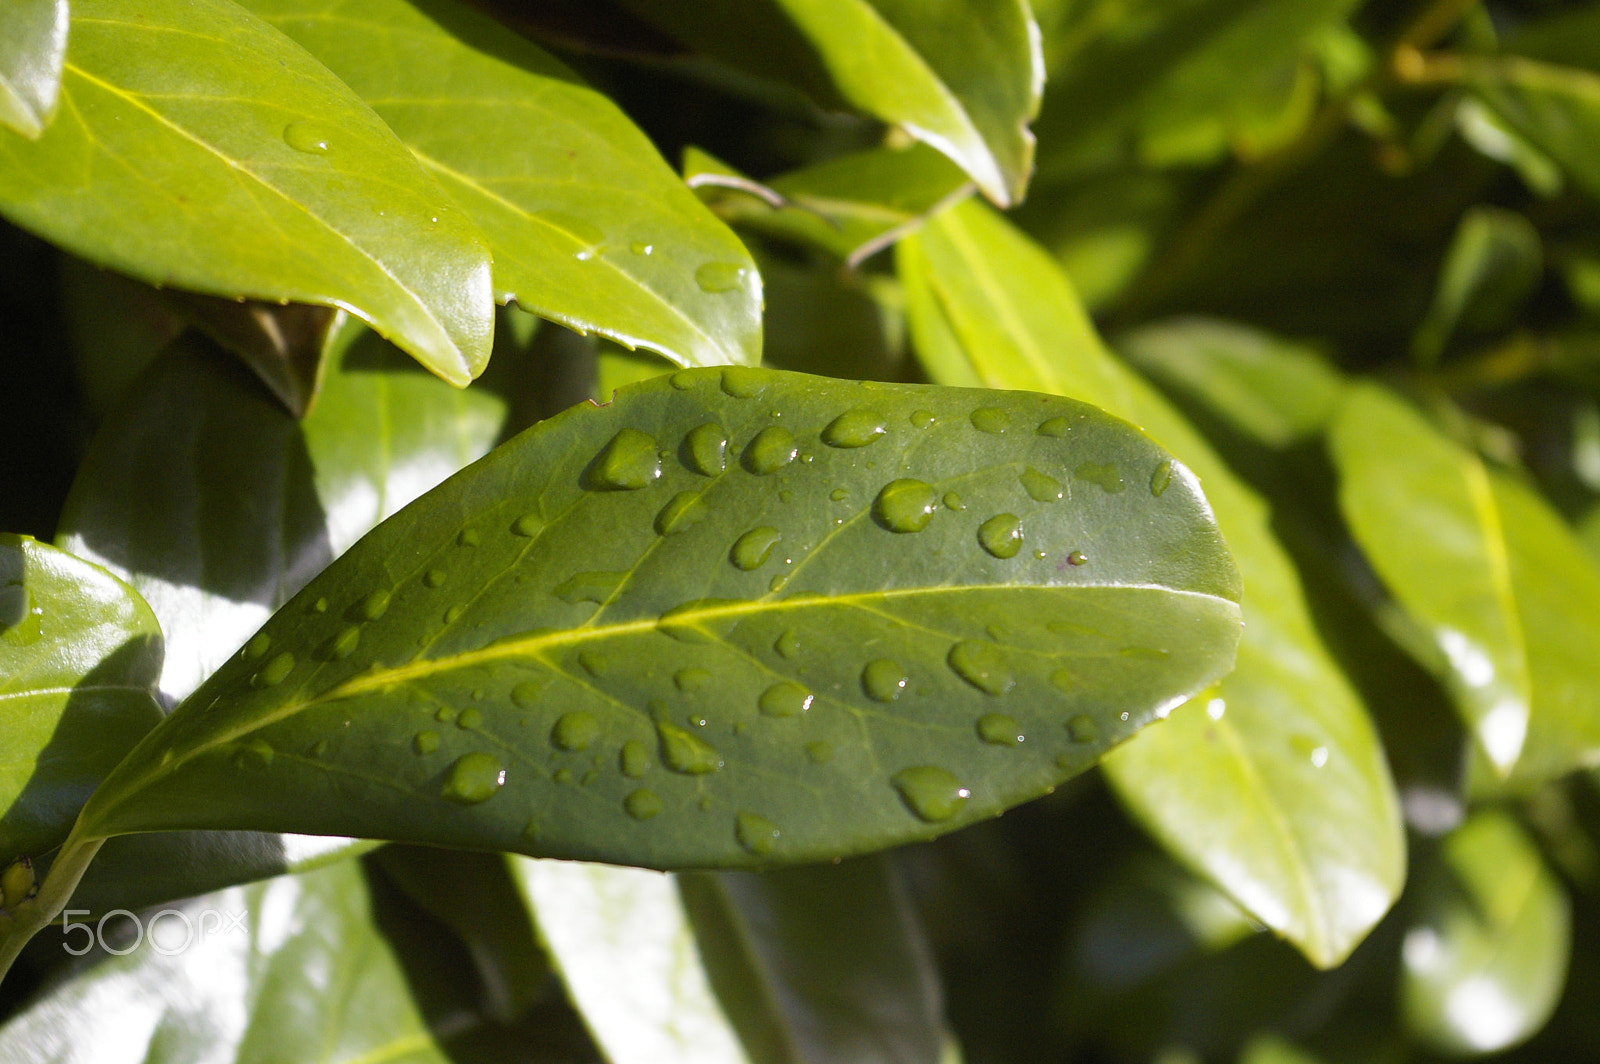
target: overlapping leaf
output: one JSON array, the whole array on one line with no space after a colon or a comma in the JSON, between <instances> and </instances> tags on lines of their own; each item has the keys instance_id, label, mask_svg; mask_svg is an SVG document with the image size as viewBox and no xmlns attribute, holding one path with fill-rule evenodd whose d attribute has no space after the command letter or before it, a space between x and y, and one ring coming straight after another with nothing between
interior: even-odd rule
<instances>
[{"instance_id":1,"label":"overlapping leaf","mask_svg":"<svg viewBox=\"0 0 1600 1064\"><path fill-rule=\"evenodd\" d=\"M13 0L6 10L6 33L0 37L0 124L29 138L38 138L53 115L59 90L68 32L69 15L68 0Z\"/></svg>"},{"instance_id":2,"label":"overlapping leaf","mask_svg":"<svg viewBox=\"0 0 1600 1064\"><path fill-rule=\"evenodd\" d=\"M153 283L214 294L345 307L408 350L433 372L461 386L481 371L488 357L493 307L488 252L478 232L377 116L341 82L291 41L229 0L83 1L75 4L57 117L36 141L0 128L0 214L82 257Z\"/></svg>"},{"instance_id":3,"label":"overlapping leaf","mask_svg":"<svg viewBox=\"0 0 1600 1064\"><path fill-rule=\"evenodd\" d=\"M389 520L293 599L119 768L80 821L81 840L127 831L195 827L306 831L476 846L657 866L736 866L826 858L934 835L1041 794L1228 669L1238 632L1235 574L1192 477L1139 433L1070 399L913 386L868 386L756 369L685 370L625 389L608 407L578 407L530 430Z\"/></svg>"}]
</instances>

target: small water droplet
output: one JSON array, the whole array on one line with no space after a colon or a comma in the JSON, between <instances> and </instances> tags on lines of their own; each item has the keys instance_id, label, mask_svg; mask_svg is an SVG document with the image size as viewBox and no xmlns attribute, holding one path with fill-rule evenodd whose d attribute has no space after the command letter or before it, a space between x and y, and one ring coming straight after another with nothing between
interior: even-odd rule
<instances>
[{"instance_id":1,"label":"small water droplet","mask_svg":"<svg viewBox=\"0 0 1600 1064\"><path fill-rule=\"evenodd\" d=\"M434 719L442 723L449 723L455 720L456 712L452 707L442 706L435 711Z\"/></svg>"},{"instance_id":2,"label":"small water droplet","mask_svg":"<svg viewBox=\"0 0 1600 1064\"><path fill-rule=\"evenodd\" d=\"M786 574L777 574L769 581L768 588L770 593L776 593L781 591L787 584L790 577Z\"/></svg>"},{"instance_id":3,"label":"small water droplet","mask_svg":"<svg viewBox=\"0 0 1600 1064\"><path fill-rule=\"evenodd\" d=\"M670 383L673 388L680 391L689 390L695 386L699 378L697 374L689 370L679 370L670 377Z\"/></svg>"},{"instance_id":4,"label":"small water droplet","mask_svg":"<svg viewBox=\"0 0 1600 1064\"><path fill-rule=\"evenodd\" d=\"M253 678L253 685L260 687L268 687L278 684L288 676L295 664L295 658L291 652L285 651L270 659Z\"/></svg>"},{"instance_id":5,"label":"small water droplet","mask_svg":"<svg viewBox=\"0 0 1600 1064\"><path fill-rule=\"evenodd\" d=\"M604 603L613 596L629 574L618 571L590 571L576 574L553 589L553 594L562 601L569 604L580 602Z\"/></svg>"},{"instance_id":6,"label":"small water droplet","mask_svg":"<svg viewBox=\"0 0 1600 1064\"><path fill-rule=\"evenodd\" d=\"M674 772L690 775L701 775L715 772L723 767L724 762L717 750L704 740L681 728L663 721L657 721L656 725L660 746L661 762Z\"/></svg>"},{"instance_id":7,"label":"small water droplet","mask_svg":"<svg viewBox=\"0 0 1600 1064\"><path fill-rule=\"evenodd\" d=\"M663 506L656 516L653 526L658 535L667 536L687 530L702 521L708 515L708 509L698 492L685 490L677 493Z\"/></svg>"},{"instance_id":8,"label":"small water droplet","mask_svg":"<svg viewBox=\"0 0 1600 1064\"><path fill-rule=\"evenodd\" d=\"M263 657L272 644L271 636L264 632L259 632L246 643L244 650L244 656L246 660L257 660Z\"/></svg>"},{"instance_id":9,"label":"small water droplet","mask_svg":"<svg viewBox=\"0 0 1600 1064\"><path fill-rule=\"evenodd\" d=\"M605 674L609 666L607 658L600 652L596 650L582 650L578 655L578 660L581 667L593 677L598 678Z\"/></svg>"},{"instance_id":10,"label":"small water droplet","mask_svg":"<svg viewBox=\"0 0 1600 1064\"><path fill-rule=\"evenodd\" d=\"M329 603L327 597L319 597L312 605L312 611L318 613L325 613L329 607Z\"/></svg>"},{"instance_id":11,"label":"small water droplet","mask_svg":"<svg viewBox=\"0 0 1600 1064\"><path fill-rule=\"evenodd\" d=\"M771 853L781 833L777 826L768 819L755 814L740 812L736 818L736 837L742 847L752 855L763 856Z\"/></svg>"},{"instance_id":12,"label":"small water droplet","mask_svg":"<svg viewBox=\"0 0 1600 1064\"><path fill-rule=\"evenodd\" d=\"M777 639L774 644L775 651L782 657L788 660L792 660L799 655L800 647L800 640L793 630L785 630Z\"/></svg>"},{"instance_id":13,"label":"small water droplet","mask_svg":"<svg viewBox=\"0 0 1600 1064\"><path fill-rule=\"evenodd\" d=\"M881 412L867 408L857 408L839 415L822 430L821 438L824 443L835 448L857 448L867 446L887 434L887 419Z\"/></svg>"},{"instance_id":14,"label":"small water droplet","mask_svg":"<svg viewBox=\"0 0 1600 1064\"><path fill-rule=\"evenodd\" d=\"M935 423L936 417L933 412L922 409L914 411L909 418L912 425L919 429L926 429Z\"/></svg>"},{"instance_id":15,"label":"small water droplet","mask_svg":"<svg viewBox=\"0 0 1600 1064\"><path fill-rule=\"evenodd\" d=\"M1082 566L1089 560L1087 555L1082 550L1075 550L1069 553L1066 560L1071 566Z\"/></svg>"},{"instance_id":16,"label":"small water droplet","mask_svg":"<svg viewBox=\"0 0 1600 1064\"><path fill-rule=\"evenodd\" d=\"M932 766L916 766L901 770L891 777L891 782L898 791L908 808L919 818L928 822L943 822L955 817L970 797L970 791L961 785L956 777L944 769Z\"/></svg>"},{"instance_id":17,"label":"small water droplet","mask_svg":"<svg viewBox=\"0 0 1600 1064\"><path fill-rule=\"evenodd\" d=\"M449 769L440 793L444 799L461 804L479 804L494 796L505 783L506 769L497 758L485 752L475 751L464 755L456 760Z\"/></svg>"},{"instance_id":18,"label":"small water droplet","mask_svg":"<svg viewBox=\"0 0 1600 1064\"><path fill-rule=\"evenodd\" d=\"M443 616L444 624L451 625L458 621L465 611L463 606L458 604L448 607Z\"/></svg>"},{"instance_id":19,"label":"small water droplet","mask_svg":"<svg viewBox=\"0 0 1600 1064\"><path fill-rule=\"evenodd\" d=\"M979 690L990 695L1003 695L1014 686L1015 680L999 649L992 644L973 640L965 640L954 644L947 656L947 663L960 677Z\"/></svg>"},{"instance_id":20,"label":"small water droplet","mask_svg":"<svg viewBox=\"0 0 1600 1064\"><path fill-rule=\"evenodd\" d=\"M440 744L440 738L437 732L430 730L425 730L417 733L413 739L413 748L416 754L424 756L432 753L437 750Z\"/></svg>"},{"instance_id":21,"label":"small water droplet","mask_svg":"<svg viewBox=\"0 0 1600 1064\"><path fill-rule=\"evenodd\" d=\"M1117 494L1124 490L1125 486L1121 475L1116 466L1110 463L1102 464L1086 462L1079 465L1074 471L1074 477L1097 485L1109 494Z\"/></svg>"},{"instance_id":22,"label":"small water droplet","mask_svg":"<svg viewBox=\"0 0 1600 1064\"><path fill-rule=\"evenodd\" d=\"M951 491L945 494L942 500L945 507L950 510L959 512L965 509L965 505L958 493Z\"/></svg>"},{"instance_id":23,"label":"small water droplet","mask_svg":"<svg viewBox=\"0 0 1600 1064\"><path fill-rule=\"evenodd\" d=\"M806 755L813 764L822 764L828 762L833 756L834 751L830 743L819 740L810 742L805 745Z\"/></svg>"},{"instance_id":24,"label":"small water droplet","mask_svg":"<svg viewBox=\"0 0 1600 1064\"><path fill-rule=\"evenodd\" d=\"M1152 473L1149 485L1151 493L1154 497L1160 497L1170 485L1173 474L1173 462L1169 459L1161 462L1157 465Z\"/></svg>"},{"instance_id":25,"label":"small water droplet","mask_svg":"<svg viewBox=\"0 0 1600 1064\"><path fill-rule=\"evenodd\" d=\"M864 691L872 700L883 703L893 702L903 694L907 687L909 678L905 671L898 663L888 659L877 659L866 664L862 670L861 683Z\"/></svg>"},{"instance_id":26,"label":"small water droplet","mask_svg":"<svg viewBox=\"0 0 1600 1064\"><path fill-rule=\"evenodd\" d=\"M984 433L998 435L1004 434L1010 426L1010 416L1005 410L995 407L983 407L973 411L969 418L973 426Z\"/></svg>"},{"instance_id":27,"label":"small water droplet","mask_svg":"<svg viewBox=\"0 0 1600 1064\"><path fill-rule=\"evenodd\" d=\"M1020 482L1029 496L1037 502L1046 502L1059 501L1065 497L1066 489L1059 481L1029 465L1019 477Z\"/></svg>"},{"instance_id":28,"label":"small water droplet","mask_svg":"<svg viewBox=\"0 0 1600 1064\"><path fill-rule=\"evenodd\" d=\"M390 592L379 589L370 592L359 601L354 608L355 616L364 621L374 621L380 619L387 610L391 600Z\"/></svg>"},{"instance_id":29,"label":"small water droplet","mask_svg":"<svg viewBox=\"0 0 1600 1064\"><path fill-rule=\"evenodd\" d=\"M657 630L678 641L691 644L704 644L712 642L726 633L736 622L734 618L719 611L737 601L722 599L698 599L680 604L662 613L657 622Z\"/></svg>"},{"instance_id":30,"label":"small water droplet","mask_svg":"<svg viewBox=\"0 0 1600 1064\"><path fill-rule=\"evenodd\" d=\"M572 778L572 771L568 768L561 768L554 773L552 777L553 781L558 784L566 784L571 782Z\"/></svg>"},{"instance_id":31,"label":"small water droplet","mask_svg":"<svg viewBox=\"0 0 1600 1064\"><path fill-rule=\"evenodd\" d=\"M471 730L481 725L483 717L480 711L475 708L468 707L460 711L456 719L456 726L463 730Z\"/></svg>"},{"instance_id":32,"label":"small water droplet","mask_svg":"<svg viewBox=\"0 0 1600 1064\"><path fill-rule=\"evenodd\" d=\"M536 707L540 700L540 696L548 682L542 679L538 681L526 681L516 684L511 690L511 698L514 704L523 709L531 709Z\"/></svg>"},{"instance_id":33,"label":"small water droplet","mask_svg":"<svg viewBox=\"0 0 1600 1064\"><path fill-rule=\"evenodd\" d=\"M330 131L316 122L308 121L296 121L288 124L283 131L283 139L289 147L301 153L318 155L328 153L331 146L331 138Z\"/></svg>"},{"instance_id":34,"label":"small water droplet","mask_svg":"<svg viewBox=\"0 0 1600 1064\"><path fill-rule=\"evenodd\" d=\"M789 465L798 454L798 445L792 433L780 426L769 426L758 433L745 448L742 457L742 464L749 472L759 475L769 475Z\"/></svg>"},{"instance_id":35,"label":"small water droplet","mask_svg":"<svg viewBox=\"0 0 1600 1064\"><path fill-rule=\"evenodd\" d=\"M977 535L978 541L984 550L996 558L1004 560L1015 557L1020 551L1023 541L1023 532L1020 519L1015 514L1003 513L991 517L980 525Z\"/></svg>"},{"instance_id":36,"label":"small water droplet","mask_svg":"<svg viewBox=\"0 0 1600 1064\"><path fill-rule=\"evenodd\" d=\"M720 376L720 387L725 394L735 398L755 398L761 394L770 380L770 375L762 370L743 366L729 366L722 368Z\"/></svg>"},{"instance_id":37,"label":"small water droplet","mask_svg":"<svg viewBox=\"0 0 1600 1064\"><path fill-rule=\"evenodd\" d=\"M573 752L585 750L597 739L600 733L600 723L594 715L585 711L578 710L562 714L553 725L550 735L551 742L559 749Z\"/></svg>"},{"instance_id":38,"label":"small water droplet","mask_svg":"<svg viewBox=\"0 0 1600 1064\"><path fill-rule=\"evenodd\" d=\"M648 752L644 744L636 740L629 740L623 744L619 754L619 768L623 775L631 779L638 779L646 773L650 766Z\"/></svg>"},{"instance_id":39,"label":"small water droplet","mask_svg":"<svg viewBox=\"0 0 1600 1064\"><path fill-rule=\"evenodd\" d=\"M814 700L814 695L801 685L792 682L784 681L770 686L763 692L758 701L759 710L766 716L780 718L787 718L799 716L809 710Z\"/></svg>"},{"instance_id":40,"label":"small water droplet","mask_svg":"<svg viewBox=\"0 0 1600 1064\"><path fill-rule=\"evenodd\" d=\"M1085 714L1076 714L1067 721L1066 726L1070 739L1076 743L1089 743L1097 740L1100 735L1100 728L1097 722L1091 717Z\"/></svg>"},{"instance_id":41,"label":"small water droplet","mask_svg":"<svg viewBox=\"0 0 1600 1064\"><path fill-rule=\"evenodd\" d=\"M328 641L325 647L325 657L331 660L342 660L349 657L358 648L360 637L360 628L354 625L347 625Z\"/></svg>"},{"instance_id":42,"label":"small water droplet","mask_svg":"<svg viewBox=\"0 0 1600 1064\"><path fill-rule=\"evenodd\" d=\"M457 537L457 542L459 546L466 547L475 547L479 545L480 541L480 537L478 531L472 528L466 528L461 531Z\"/></svg>"},{"instance_id":43,"label":"small water droplet","mask_svg":"<svg viewBox=\"0 0 1600 1064\"><path fill-rule=\"evenodd\" d=\"M1065 416L1056 416L1048 419L1039 425L1037 435L1054 438L1061 438L1069 434L1072 428L1072 420Z\"/></svg>"},{"instance_id":44,"label":"small water droplet","mask_svg":"<svg viewBox=\"0 0 1600 1064\"><path fill-rule=\"evenodd\" d=\"M737 568L744 571L751 571L757 569L767 561L773 548L782 538L778 530L769 526L762 526L746 532L736 540L729 552L730 561Z\"/></svg>"},{"instance_id":45,"label":"small water droplet","mask_svg":"<svg viewBox=\"0 0 1600 1064\"><path fill-rule=\"evenodd\" d=\"M256 771L264 770L270 766L275 756L275 749L263 739L252 739L242 743L234 760L236 767Z\"/></svg>"},{"instance_id":46,"label":"small water droplet","mask_svg":"<svg viewBox=\"0 0 1600 1064\"><path fill-rule=\"evenodd\" d=\"M632 241L629 246L632 254L643 256L648 256L652 254L654 249L652 244L639 241Z\"/></svg>"},{"instance_id":47,"label":"small water droplet","mask_svg":"<svg viewBox=\"0 0 1600 1064\"><path fill-rule=\"evenodd\" d=\"M330 747L330 742L326 739L321 739L312 745L309 751L311 758L320 759L326 755Z\"/></svg>"},{"instance_id":48,"label":"small water droplet","mask_svg":"<svg viewBox=\"0 0 1600 1064\"><path fill-rule=\"evenodd\" d=\"M689 667L678 670L674 675L674 684L682 692L691 693L702 689L712 678L712 673L707 669L695 667Z\"/></svg>"},{"instance_id":49,"label":"small water droplet","mask_svg":"<svg viewBox=\"0 0 1600 1064\"><path fill-rule=\"evenodd\" d=\"M430 588L437 588L442 586L447 580L447 575L445 571L438 569L429 569L423 577L423 583Z\"/></svg>"},{"instance_id":50,"label":"small water droplet","mask_svg":"<svg viewBox=\"0 0 1600 1064\"><path fill-rule=\"evenodd\" d=\"M741 286L745 273L745 268L737 263L727 262L709 262L698 267L695 272L695 281L702 291L712 294L727 292L737 289Z\"/></svg>"},{"instance_id":51,"label":"small water droplet","mask_svg":"<svg viewBox=\"0 0 1600 1064\"><path fill-rule=\"evenodd\" d=\"M641 788L631 792L624 798L623 806L629 816L640 821L651 819L662 812L663 806L661 799L649 789Z\"/></svg>"},{"instance_id":52,"label":"small water droplet","mask_svg":"<svg viewBox=\"0 0 1600 1064\"><path fill-rule=\"evenodd\" d=\"M1326 765L1329 754L1328 748L1324 745L1319 744L1310 736L1303 734L1296 734L1290 737L1290 745L1296 754L1307 759L1313 767L1320 769Z\"/></svg>"},{"instance_id":53,"label":"small water droplet","mask_svg":"<svg viewBox=\"0 0 1600 1064\"><path fill-rule=\"evenodd\" d=\"M929 484L919 480L903 478L890 482L878 493L873 506L873 514L878 523L892 532L901 533L920 532L931 520L939 500L937 493Z\"/></svg>"},{"instance_id":54,"label":"small water droplet","mask_svg":"<svg viewBox=\"0 0 1600 1064\"><path fill-rule=\"evenodd\" d=\"M605 490L635 490L647 487L662 475L661 462L658 456L656 441L648 435L632 427L621 429L606 445L594 459L587 474L587 486Z\"/></svg>"},{"instance_id":55,"label":"small water droplet","mask_svg":"<svg viewBox=\"0 0 1600 1064\"><path fill-rule=\"evenodd\" d=\"M832 490L829 496L831 500L836 502L845 500L850 494L847 488L840 487Z\"/></svg>"},{"instance_id":56,"label":"small water droplet","mask_svg":"<svg viewBox=\"0 0 1600 1064\"><path fill-rule=\"evenodd\" d=\"M984 742L995 745L1017 746L1024 742L1025 738L1016 720L1004 714L990 712L979 719L976 726L979 735Z\"/></svg>"},{"instance_id":57,"label":"small water droplet","mask_svg":"<svg viewBox=\"0 0 1600 1064\"><path fill-rule=\"evenodd\" d=\"M536 513L530 512L519 517L511 524L511 529L514 534L523 537L535 537L544 526L542 518Z\"/></svg>"}]
</instances>

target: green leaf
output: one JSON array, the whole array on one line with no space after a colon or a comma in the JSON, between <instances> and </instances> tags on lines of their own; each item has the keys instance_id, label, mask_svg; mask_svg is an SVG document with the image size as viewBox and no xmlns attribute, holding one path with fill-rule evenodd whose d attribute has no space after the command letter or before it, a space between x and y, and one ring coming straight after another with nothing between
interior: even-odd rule
<instances>
[{"instance_id":1,"label":"green leaf","mask_svg":"<svg viewBox=\"0 0 1600 1064\"><path fill-rule=\"evenodd\" d=\"M435 373L461 386L482 371L489 352L493 316L488 253L479 234L376 115L304 50L229 0L81 0L75 4L58 117L35 142L0 128L0 214L88 260L150 282L217 295L345 307L402 346Z\"/></svg>"},{"instance_id":2,"label":"green leaf","mask_svg":"<svg viewBox=\"0 0 1600 1064\"><path fill-rule=\"evenodd\" d=\"M1439 656L1431 663L1448 685L1464 720L1499 773L1530 781L1546 780L1592 760L1600 750L1600 695L1589 681L1593 648L1600 640L1600 573L1561 518L1529 488L1483 463L1473 452L1451 441L1393 395L1373 384L1352 389L1329 440L1340 477L1340 503L1357 541L1394 596L1431 635Z\"/></svg>"},{"instance_id":3,"label":"green leaf","mask_svg":"<svg viewBox=\"0 0 1600 1064\"><path fill-rule=\"evenodd\" d=\"M1545 865L1535 845L1509 815L1488 810L1475 815L1443 840L1435 861L1420 878L1414 923L1405 934L1399 995L1401 1017L1412 1034L1435 1049L1455 1055L1482 1054L1504 1049L1538 1032L1553 1011L1565 981L1571 934L1570 905L1565 890Z\"/></svg>"},{"instance_id":4,"label":"green leaf","mask_svg":"<svg viewBox=\"0 0 1600 1064\"><path fill-rule=\"evenodd\" d=\"M747 250L694 197L618 107L541 49L508 33L492 20L447 0L245 0L247 6L311 52L372 107L488 238L496 297L563 324L652 350L686 366L759 362L761 346L761 281Z\"/></svg>"},{"instance_id":5,"label":"green leaf","mask_svg":"<svg viewBox=\"0 0 1600 1064\"><path fill-rule=\"evenodd\" d=\"M38 138L55 112L68 36L69 15L68 0L12 0L7 9L5 34L0 37L0 124L29 138Z\"/></svg>"},{"instance_id":6,"label":"green leaf","mask_svg":"<svg viewBox=\"0 0 1600 1064\"><path fill-rule=\"evenodd\" d=\"M836 1061L871 1061L889 1064L921 1064L941 1060L952 1040L944 1022L941 986L929 945L904 888L885 858L871 857L845 863L756 873L689 874L679 882L714 987L756 1061L790 1064L825 1064Z\"/></svg>"},{"instance_id":7,"label":"green leaf","mask_svg":"<svg viewBox=\"0 0 1600 1064\"><path fill-rule=\"evenodd\" d=\"M242 302L173 291L167 298L197 328L242 359L294 417L304 417L315 400L325 366L357 334L366 329L342 310L295 304L284 306L254 302Z\"/></svg>"},{"instance_id":8,"label":"green leaf","mask_svg":"<svg viewBox=\"0 0 1600 1064\"><path fill-rule=\"evenodd\" d=\"M202 897L176 915L149 921L141 945L124 956L114 956L60 983L0 1028L0 1061L33 1064L132 1059L158 1064L205 1060L293 1060L394 1061L409 1064L446 1064L450 1059L429 1029L408 985L407 972L376 926L359 863L342 862L315 873L283 877ZM86 926L79 922L62 944L82 949ZM107 923L107 931L128 926L125 919Z\"/></svg>"},{"instance_id":9,"label":"green leaf","mask_svg":"<svg viewBox=\"0 0 1600 1064\"><path fill-rule=\"evenodd\" d=\"M126 761L79 824L83 840L130 831L204 826L346 834L665 867L747 866L828 858L938 834L1038 796L1228 669L1238 630L1235 575L1189 472L1124 424L1067 399L901 385L870 386L746 368L683 371L627 388L607 407L580 406L538 425L392 518L305 588Z\"/></svg>"},{"instance_id":10,"label":"green leaf","mask_svg":"<svg viewBox=\"0 0 1600 1064\"><path fill-rule=\"evenodd\" d=\"M919 0L764 0L758 5L745 0L625 0L627 7L699 49L762 76L786 78L815 93L821 82L858 110L903 128L959 165L994 203L1005 206L1021 200L1033 167L1034 139L1027 126L1037 112L1044 74L1036 27L1022 0L956 0L933 8Z\"/></svg>"},{"instance_id":11,"label":"green leaf","mask_svg":"<svg viewBox=\"0 0 1600 1064\"><path fill-rule=\"evenodd\" d=\"M84 802L105 775L162 716L151 692L161 665L162 641L156 618L135 591L100 568L29 537L0 533L0 702L6 722L0 756L0 869L23 855L38 855L62 842Z\"/></svg>"},{"instance_id":12,"label":"green leaf","mask_svg":"<svg viewBox=\"0 0 1600 1064\"><path fill-rule=\"evenodd\" d=\"M1461 77L1483 103L1534 146L1559 164L1576 185L1594 196L1600 196L1600 74L1515 56L1471 57L1459 60Z\"/></svg>"},{"instance_id":13,"label":"green leaf","mask_svg":"<svg viewBox=\"0 0 1600 1064\"><path fill-rule=\"evenodd\" d=\"M1412 357L1426 366L1436 363L1454 334L1461 332L1483 332L1505 327L1537 286L1543 274L1543 255L1539 233L1522 214L1500 208L1480 205L1469 210L1463 217L1446 256L1430 310L1412 337Z\"/></svg>"},{"instance_id":14,"label":"green leaf","mask_svg":"<svg viewBox=\"0 0 1600 1064\"><path fill-rule=\"evenodd\" d=\"M574 1005L610 1064L744 1064L749 1059L711 988L697 941L673 877L654 871L575 862L513 858L510 862L547 948Z\"/></svg>"},{"instance_id":15,"label":"green leaf","mask_svg":"<svg viewBox=\"0 0 1600 1064\"><path fill-rule=\"evenodd\" d=\"M1296 572L1268 527L1265 507L1161 397L1106 352L1060 269L1046 253L992 212L972 202L944 213L897 247L914 343L935 380L979 380L991 386L1036 388L1083 398L1141 425L1197 471L1241 571L1248 603L1236 668L1215 691L1177 710L1105 761L1108 778L1135 815L1170 852L1217 883L1257 919L1293 942L1316 964L1329 967L1349 953L1398 895L1404 874L1404 845L1396 795L1371 721L1312 627Z\"/></svg>"}]
</instances>

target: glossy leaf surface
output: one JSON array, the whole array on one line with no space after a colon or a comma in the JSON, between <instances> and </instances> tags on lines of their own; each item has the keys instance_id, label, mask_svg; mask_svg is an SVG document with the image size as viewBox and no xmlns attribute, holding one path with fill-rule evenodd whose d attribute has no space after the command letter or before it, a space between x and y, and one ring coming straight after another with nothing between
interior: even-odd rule
<instances>
[{"instance_id":1,"label":"glossy leaf surface","mask_svg":"<svg viewBox=\"0 0 1600 1064\"><path fill-rule=\"evenodd\" d=\"M310 51L369 104L484 233L492 253L495 296L562 324L656 351L684 366L756 362L761 352L761 280L749 255L735 236L699 203L618 107L541 49L506 33L498 24L449 0L247 0L247 6Z\"/></svg>"},{"instance_id":2,"label":"glossy leaf surface","mask_svg":"<svg viewBox=\"0 0 1600 1064\"><path fill-rule=\"evenodd\" d=\"M84 0L75 4L58 118L35 142L0 128L0 210L8 219L93 262L147 281L213 294L346 307L417 357L430 370L460 386L479 374L487 359L493 321L488 252L475 228L375 114L335 77L287 38L228 0L131 2L127 0Z\"/></svg>"},{"instance_id":3,"label":"glossy leaf surface","mask_svg":"<svg viewBox=\"0 0 1600 1064\"><path fill-rule=\"evenodd\" d=\"M6 11L6 32L0 39L0 124L26 137L37 138L53 116L59 90L68 32L69 14L68 0L12 0Z\"/></svg>"},{"instance_id":4,"label":"glossy leaf surface","mask_svg":"<svg viewBox=\"0 0 1600 1064\"><path fill-rule=\"evenodd\" d=\"M5 724L0 747L0 868L22 855L37 856L63 841L78 811L103 776L162 718L152 690L161 665L161 633L154 615L134 591L101 568L28 537L0 533L0 708Z\"/></svg>"},{"instance_id":5,"label":"glossy leaf surface","mask_svg":"<svg viewBox=\"0 0 1600 1064\"><path fill-rule=\"evenodd\" d=\"M1404 849L1397 800L1372 723L1312 628L1295 570L1268 528L1264 507L1164 400L1105 351L1064 276L1044 251L978 204L965 204L940 216L898 247L913 335L919 353L934 379L1045 389L1084 399L1138 423L1196 469L1240 568L1246 594L1245 625L1236 668L1215 691L1193 701L1106 760L1107 776L1125 803L1168 850L1215 881L1255 917L1295 943L1315 964L1332 965L1356 945L1398 894L1404 875Z\"/></svg>"},{"instance_id":6,"label":"glossy leaf surface","mask_svg":"<svg viewBox=\"0 0 1600 1064\"><path fill-rule=\"evenodd\" d=\"M667 867L750 865L826 858L937 834L1041 794L1228 669L1237 634L1236 575L1190 474L1129 426L1067 399L910 386L866 386L767 370L684 370L630 387L607 407L578 406L531 429L381 526L281 610L128 761L86 814L82 837L177 827L236 827L385 837Z\"/></svg>"},{"instance_id":7,"label":"glossy leaf surface","mask_svg":"<svg viewBox=\"0 0 1600 1064\"><path fill-rule=\"evenodd\" d=\"M1498 1051L1524 1039L1543 1026L1555 1006L1565 980L1570 943L1570 903L1562 885L1545 864L1532 839L1505 812L1479 812L1443 840L1436 863L1422 875L1415 923L1405 934L1399 995L1402 1019L1412 1034L1431 1047L1457 1056Z\"/></svg>"}]
</instances>

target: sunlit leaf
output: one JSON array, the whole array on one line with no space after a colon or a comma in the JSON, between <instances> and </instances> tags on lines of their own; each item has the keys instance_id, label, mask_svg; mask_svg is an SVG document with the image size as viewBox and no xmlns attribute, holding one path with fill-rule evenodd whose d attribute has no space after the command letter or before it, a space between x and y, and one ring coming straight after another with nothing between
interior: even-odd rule
<instances>
[{"instance_id":1,"label":"sunlit leaf","mask_svg":"<svg viewBox=\"0 0 1600 1064\"><path fill-rule=\"evenodd\" d=\"M59 91L69 23L68 0L12 0L6 11L6 31L0 38L0 124L30 138L37 138L53 116Z\"/></svg>"}]
</instances>

